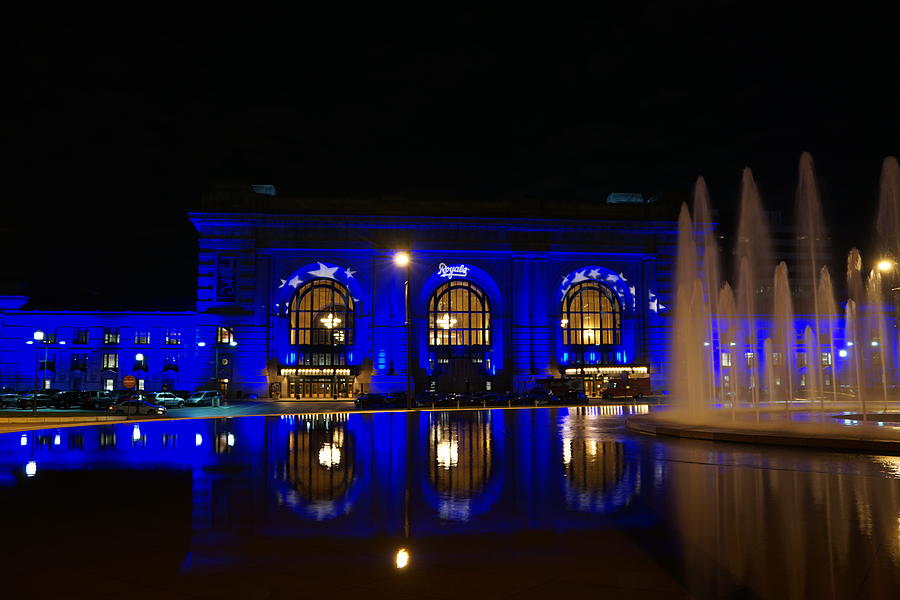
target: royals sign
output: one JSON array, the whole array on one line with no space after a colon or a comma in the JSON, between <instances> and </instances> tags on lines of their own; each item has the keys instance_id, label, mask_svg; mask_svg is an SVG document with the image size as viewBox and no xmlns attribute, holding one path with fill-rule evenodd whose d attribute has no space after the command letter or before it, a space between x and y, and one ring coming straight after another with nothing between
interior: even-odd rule
<instances>
[{"instance_id":1,"label":"royals sign","mask_svg":"<svg viewBox=\"0 0 900 600\"><path fill-rule=\"evenodd\" d=\"M440 263L438 267L438 271L437 273L440 277L450 279L457 276L466 277L468 273L469 267L463 264L453 266L449 266L444 263Z\"/></svg>"}]
</instances>

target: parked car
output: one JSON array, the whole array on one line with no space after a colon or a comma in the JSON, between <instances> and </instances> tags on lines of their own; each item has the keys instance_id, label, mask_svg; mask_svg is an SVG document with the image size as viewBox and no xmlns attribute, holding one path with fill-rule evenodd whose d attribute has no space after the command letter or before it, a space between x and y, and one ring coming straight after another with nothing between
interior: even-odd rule
<instances>
[{"instance_id":1,"label":"parked car","mask_svg":"<svg viewBox=\"0 0 900 600\"><path fill-rule=\"evenodd\" d=\"M0 407L4 408L9 407L18 407L19 402L19 394L14 393L10 392L0 393Z\"/></svg>"},{"instance_id":2,"label":"parked car","mask_svg":"<svg viewBox=\"0 0 900 600\"><path fill-rule=\"evenodd\" d=\"M176 390L172 392L175 396L176 396L182 399L185 399L191 395L191 392L188 390Z\"/></svg>"},{"instance_id":3,"label":"parked car","mask_svg":"<svg viewBox=\"0 0 900 600\"><path fill-rule=\"evenodd\" d=\"M51 397L44 391L40 390L36 392L27 392L18 395L18 407L22 409L31 409L35 400L38 407L46 407L50 405Z\"/></svg>"},{"instance_id":4,"label":"parked car","mask_svg":"<svg viewBox=\"0 0 900 600\"><path fill-rule=\"evenodd\" d=\"M118 396L115 392L94 390L86 392L87 395L82 399L82 408L86 409L103 410L107 409L118 401Z\"/></svg>"},{"instance_id":5,"label":"parked car","mask_svg":"<svg viewBox=\"0 0 900 600\"><path fill-rule=\"evenodd\" d=\"M154 404L141 399L127 399L109 407L109 411L119 415L146 415L150 416L157 415L164 415L166 412L166 407Z\"/></svg>"},{"instance_id":6,"label":"parked car","mask_svg":"<svg viewBox=\"0 0 900 600\"><path fill-rule=\"evenodd\" d=\"M214 391L198 391L191 394L186 398L184 400L184 406L202 406L206 405L213 406L220 406L222 402L221 392L212 390Z\"/></svg>"},{"instance_id":7,"label":"parked car","mask_svg":"<svg viewBox=\"0 0 900 600\"><path fill-rule=\"evenodd\" d=\"M559 398L551 391L541 388L534 388L526 393L524 396L524 402L527 404L541 405L552 404L559 404L560 402Z\"/></svg>"},{"instance_id":8,"label":"parked car","mask_svg":"<svg viewBox=\"0 0 900 600\"><path fill-rule=\"evenodd\" d=\"M182 408L185 403L184 399L177 396L171 392L159 392L152 395L152 399L150 401L168 408Z\"/></svg>"},{"instance_id":9,"label":"parked car","mask_svg":"<svg viewBox=\"0 0 900 600\"><path fill-rule=\"evenodd\" d=\"M51 404L54 408L67 409L74 407L82 407L90 392L80 391L64 391L54 395L51 399Z\"/></svg>"}]
</instances>

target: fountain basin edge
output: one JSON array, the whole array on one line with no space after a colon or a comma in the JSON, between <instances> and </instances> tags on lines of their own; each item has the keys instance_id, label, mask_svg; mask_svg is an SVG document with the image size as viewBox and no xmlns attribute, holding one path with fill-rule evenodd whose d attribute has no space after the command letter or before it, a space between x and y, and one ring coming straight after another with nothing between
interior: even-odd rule
<instances>
[{"instance_id":1,"label":"fountain basin edge","mask_svg":"<svg viewBox=\"0 0 900 600\"><path fill-rule=\"evenodd\" d=\"M708 441L788 446L813 449L900 455L900 440L878 439L867 437L824 435L819 432L811 436L809 431L788 432L762 429L743 431L720 426L696 425L674 422L652 415L631 416L626 419L626 427L630 430L638 433Z\"/></svg>"}]
</instances>

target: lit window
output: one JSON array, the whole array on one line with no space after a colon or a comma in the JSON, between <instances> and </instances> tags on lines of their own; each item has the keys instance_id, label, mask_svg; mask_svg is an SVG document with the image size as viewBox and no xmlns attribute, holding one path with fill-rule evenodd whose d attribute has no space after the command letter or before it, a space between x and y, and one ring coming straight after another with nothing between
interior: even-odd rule
<instances>
[{"instance_id":1,"label":"lit window","mask_svg":"<svg viewBox=\"0 0 900 600\"><path fill-rule=\"evenodd\" d=\"M105 378L104 380L103 378L103 389L106 391L113 391L114 389L114 379L109 378Z\"/></svg>"},{"instance_id":2,"label":"lit window","mask_svg":"<svg viewBox=\"0 0 900 600\"><path fill-rule=\"evenodd\" d=\"M120 339L119 328L106 328L104 332L104 344L109 345L119 344Z\"/></svg>"},{"instance_id":3,"label":"lit window","mask_svg":"<svg viewBox=\"0 0 900 600\"><path fill-rule=\"evenodd\" d=\"M721 352L721 359L720 363L722 367L730 367L732 366L730 353L726 352Z\"/></svg>"},{"instance_id":4,"label":"lit window","mask_svg":"<svg viewBox=\"0 0 900 600\"><path fill-rule=\"evenodd\" d=\"M118 354L114 353L104 353L103 356L102 369L118 369Z\"/></svg>"},{"instance_id":5,"label":"lit window","mask_svg":"<svg viewBox=\"0 0 900 600\"><path fill-rule=\"evenodd\" d=\"M135 344L144 345L150 344L150 333L148 329L135 329Z\"/></svg>"},{"instance_id":6,"label":"lit window","mask_svg":"<svg viewBox=\"0 0 900 600\"><path fill-rule=\"evenodd\" d=\"M824 366L832 366L832 352L821 352L821 364Z\"/></svg>"},{"instance_id":7,"label":"lit window","mask_svg":"<svg viewBox=\"0 0 900 600\"><path fill-rule=\"evenodd\" d=\"M223 327L219 326L217 329L217 342L220 344L231 344L234 340L234 334L232 328Z\"/></svg>"},{"instance_id":8,"label":"lit window","mask_svg":"<svg viewBox=\"0 0 900 600\"><path fill-rule=\"evenodd\" d=\"M52 379L48 378L46 378L42 380L42 389L47 390L51 389L52 381Z\"/></svg>"},{"instance_id":9,"label":"lit window","mask_svg":"<svg viewBox=\"0 0 900 600\"><path fill-rule=\"evenodd\" d=\"M137 390L142 391L145 389L145 379L138 378L136 384Z\"/></svg>"},{"instance_id":10,"label":"lit window","mask_svg":"<svg viewBox=\"0 0 900 600\"><path fill-rule=\"evenodd\" d=\"M755 357L754 352L745 352L745 356L746 364L748 369L753 367L754 359Z\"/></svg>"},{"instance_id":11,"label":"lit window","mask_svg":"<svg viewBox=\"0 0 900 600\"><path fill-rule=\"evenodd\" d=\"M597 281L585 281L571 286L562 301L562 326L563 345L613 345L621 343L621 308L616 294L608 287Z\"/></svg>"},{"instance_id":12,"label":"lit window","mask_svg":"<svg viewBox=\"0 0 900 600\"><path fill-rule=\"evenodd\" d=\"M490 326L491 314L490 301L482 289L473 282L460 280L446 283L438 287L430 298L428 308L429 336L429 346L490 346Z\"/></svg>"},{"instance_id":13,"label":"lit window","mask_svg":"<svg viewBox=\"0 0 900 600\"><path fill-rule=\"evenodd\" d=\"M175 329L167 329L166 333L165 342L166 345L180 345L182 336L181 330Z\"/></svg>"},{"instance_id":14,"label":"lit window","mask_svg":"<svg viewBox=\"0 0 900 600\"><path fill-rule=\"evenodd\" d=\"M333 346L352 346L355 330L355 301L347 288L337 281L326 279L315 279L308 282L298 289L290 303L290 341L292 345Z\"/></svg>"}]
</instances>

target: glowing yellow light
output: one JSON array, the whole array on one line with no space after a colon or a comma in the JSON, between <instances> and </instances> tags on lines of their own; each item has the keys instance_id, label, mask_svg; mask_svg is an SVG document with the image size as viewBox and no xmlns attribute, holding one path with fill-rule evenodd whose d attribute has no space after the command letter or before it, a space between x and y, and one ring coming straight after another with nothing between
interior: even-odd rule
<instances>
[{"instance_id":1,"label":"glowing yellow light","mask_svg":"<svg viewBox=\"0 0 900 600\"><path fill-rule=\"evenodd\" d=\"M445 313L443 317L437 320L437 324L444 329L449 329L453 327L457 322L457 320L450 317L449 313Z\"/></svg>"},{"instance_id":2,"label":"glowing yellow light","mask_svg":"<svg viewBox=\"0 0 900 600\"><path fill-rule=\"evenodd\" d=\"M397 551L395 558L395 565L397 569L402 569L408 566L410 557L409 552L404 548L402 548Z\"/></svg>"},{"instance_id":3,"label":"glowing yellow light","mask_svg":"<svg viewBox=\"0 0 900 600\"><path fill-rule=\"evenodd\" d=\"M394 254L394 262L397 266L404 267L408 265L410 261L410 257L408 253L401 251Z\"/></svg>"},{"instance_id":4,"label":"glowing yellow light","mask_svg":"<svg viewBox=\"0 0 900 600\"><path fill-rule=\"evenodd\" d=\"M877 267L879 271L883 272L887 272L892 270L894 266L894 261L887 259L882 259L877 263Z\"/></svg>"},{"instance_id":5,"label":"glowing yellow light","mask_svg":"<svg viewBox=\"0 0 900 600\"><path fill-rule=\"evenodd\" d=\"M326 317L321 318L320 321L327 329L331 329L336 326L340 324L342 320L338 317L334 317L333 313L329 313Z\"/></svg>"}]
</instances>

